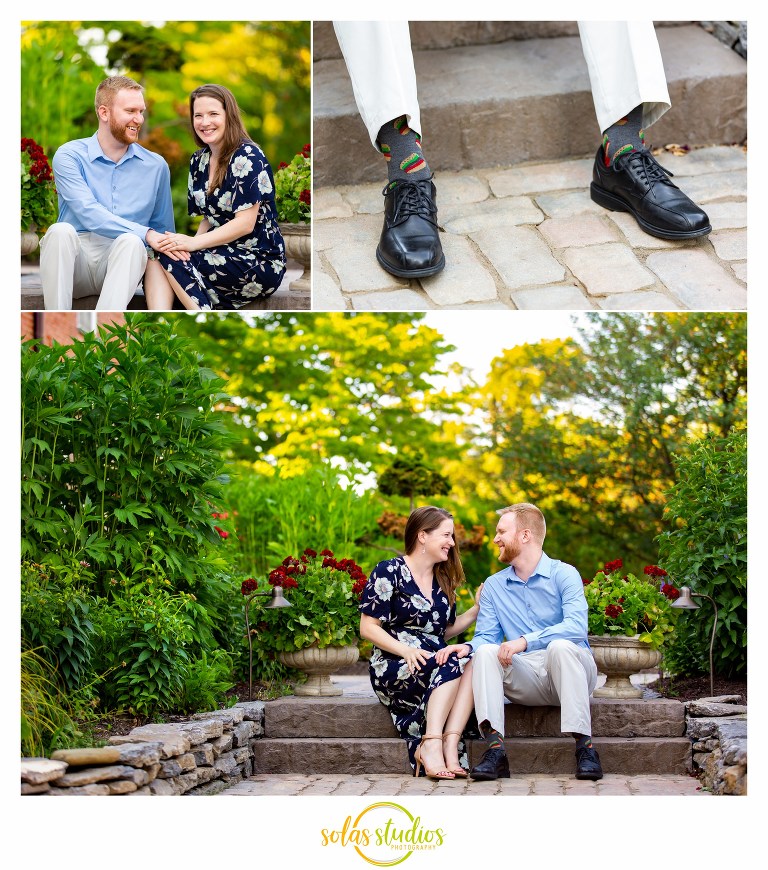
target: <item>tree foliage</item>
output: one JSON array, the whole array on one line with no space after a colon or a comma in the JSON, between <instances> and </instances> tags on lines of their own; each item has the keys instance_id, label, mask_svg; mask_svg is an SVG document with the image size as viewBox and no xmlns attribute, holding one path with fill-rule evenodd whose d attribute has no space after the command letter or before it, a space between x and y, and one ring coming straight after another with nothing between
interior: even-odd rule
<instances>
[{"instance_id":1,"label":"tree foliage","mask_svg":"<svg viewBox=\"0 0 768 870\"><path fill-rule=\"evenodd\" d=\"M210 366L225 379L232 398L229 423L236 439L234 458L250 463L254 470L270 473L279 465L283 477L299 474L320 461L332 461L352 474L378 472L408 445L419 445L429 453L456 453L455 445L440 446L442 420L460 412L456 398L434 387L429 378L440 371L440 355L452 348L416 314L398 314L317 312L310 314L269 313L250 320L239 317L211 315L182 319L177 328L194 339Z\"/></svg>"}]
</instances>

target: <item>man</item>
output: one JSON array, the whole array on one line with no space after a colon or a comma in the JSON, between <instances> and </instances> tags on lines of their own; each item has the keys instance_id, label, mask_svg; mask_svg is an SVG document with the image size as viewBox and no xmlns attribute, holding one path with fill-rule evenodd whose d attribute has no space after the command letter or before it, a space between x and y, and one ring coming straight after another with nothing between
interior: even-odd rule
<instances>
[{"instance_id":1,"label":"man","mask_svg":"<svg viewBox=\"0 0 768 870\"><path fill-rule=\"evenodd\" d=\"M592 745L591 734L590 696L597 680L597 669L587 641L587 606L579 573L573 566L551 559L542 549L546 531L545 517L536 506L524 502L501 509L494 542L499 548L499 559L510 566L490 577L484 584L475 633L470 645L473 649L473 689L476 717L487 748L481 762L469 772L474 780L488 780L509 776L509 766L503 744L504 724L504 697L517 704L536 706L555 705L561 706L561 731L575 737L576 779L599 780L603 775L599 757Z\"/></svg>"},{"instance_id":2,"label":"man","mask_svg":"<svg viewBox=\"0 0 768 870\"><path fill-rule=\"evenodd\" d=\"M688 239L707 234L711 229L708 216L671 182L668 175L644 146L644 131L671 107L658 41L651 22L589 22L579 22L579 30L588 70L602 142L597 152L590 192L592 200L609 210L630 212L645 232L666 239ZM334 22L334 29L350 75L356 102L374 147L382 153L387 164L388 182L384 189L386 217L375 256L384 269L399 277L428 277L443 269L445 261L438 233L436 191L421 140L421 124L408 22Z\"/></svg>"},{"instance_id":3,"label":"man","mask_svg":"<svg viewBox=\"0 0 768 870\"><path fill-rule=\"evenodd\" d=\"M144 120L145 104L140 85L127 76L113 76L102 81L96 90L95 107L98 119L98 131L90 138L69 141L60 147L53 158L53 170L59 201L58 221L49 228L41 242L40 270L46 310L70 310L74 297L99 294L97 310L125 311L142 278L147 260L147 245L156 249L164 231L174 231L169 170L164 158L138 145L139 133Z\"/></svg>"}]
</instances>

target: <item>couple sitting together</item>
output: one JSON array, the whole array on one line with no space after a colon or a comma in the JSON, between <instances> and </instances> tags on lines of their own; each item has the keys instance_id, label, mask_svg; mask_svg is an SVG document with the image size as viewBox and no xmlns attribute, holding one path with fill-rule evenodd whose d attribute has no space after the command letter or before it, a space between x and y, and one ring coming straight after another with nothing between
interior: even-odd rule
<instances>
[{"instance_id":1,"label":"couple sitting together","mask_svg":"<svg viewBox=\"0 0 768 870\"><path fill-rule=\"evenodd\" d=\"M541 511L532 504L520 503L500 510L494 542L499 548L499 559L509 566L487 579L477 592L474 607L456 616L456 590L464 580L451 514L437 507L422 507L412 512L405 528L405 555L379 563L369 577L361 599L360 635L374 644L369 673L376 696L389 710L400 736L406 740L412 768L417 776L422 767L429 778L445 780L469 776L476 780L490 780L511 775L504 747L504 699L530 706L560 705L562 732L575 738L576 779L598 780L604 775L591 739L590 695L597 681L597 669L587 641L587 606L579 573L573 566L550 558L542 550L547 527ZM462 735L473 708L486 749L481 761L470 771ZM447 646L445 641L464 632L476 619L472 642Z\"/></svg>"},{"instance_id":2,"label":"couple sitting together","mask_svg":"<svg viewBox=\"0 0 768 870\"><path fill-rule=\"evenodd\" d=\"M58 149L52 161L60 214L41 241L40 271L46 310L71 310L73 298L99 293L98 310L125 311L142 280L148 310L170 310L176 297L187 310L237 309L256 298L270 295L277 289L285 271L285 247L277 222L272 171L260 147L250 139L243 125L237 103L229 90L213 83L201 86L190 94L189 107L193 136L200 149L191 157L188 188L189 214L203 217L194 236L175 232L168 165L162 157L137 144L146 109L141 86L126 76L112 76L98 85L95 102L99 130L90 138L69 141Z\"/></svg>"}]
</instances>

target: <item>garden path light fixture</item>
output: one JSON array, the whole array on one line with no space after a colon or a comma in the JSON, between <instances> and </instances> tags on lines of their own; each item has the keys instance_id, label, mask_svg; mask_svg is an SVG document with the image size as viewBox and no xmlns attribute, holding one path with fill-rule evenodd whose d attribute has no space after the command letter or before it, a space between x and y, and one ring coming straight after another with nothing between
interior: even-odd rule
<instances>
[{"instance_id":1,"label":"garden path light fixture","mask_svg":"<svg viewBox=\"0 0 768 870\"><path fill-rule=\"evenodd\" d=\"M246 629L249 648L249 691L248 700L252 701L252 639L249 621L249 608L252 598L255 596L271 595L271 600L265 605L265 609L283 608L292 607L291 603L285 598L282 586L274 586L271 591L257 592L252 592L247 599L245 606L245 615Z\"/></svg>"},{"instance_id":2,"label":"garden path light fixture","mask_svg":"<svg viewBox=\"0 0 768 870\"><path fill-rule=\"evenodd\" d=\"M700 597L708 599L712 604L714 611L714 618L711 636L709 654L710 686L710 696L714 697L713 648L718 619L718 611L717 606L714 600L711 596L701 593L692 592L691 588L683 585L680 589L680 596L670 606L688 610L693 610L700 609L698 604L692 599L695 597Z\"/></svg>"}]
</instances>

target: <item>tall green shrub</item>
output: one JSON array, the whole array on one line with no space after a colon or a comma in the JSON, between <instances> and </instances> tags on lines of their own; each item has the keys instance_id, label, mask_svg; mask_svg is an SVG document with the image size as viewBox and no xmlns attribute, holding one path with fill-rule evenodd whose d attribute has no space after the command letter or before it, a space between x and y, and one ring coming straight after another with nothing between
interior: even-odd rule
<instances>
[{"instance_id":1,"label":"tall green shrub","mask_svg":"<svg viewBox=\"0 0 768 870\"><path fill-rule=\"evenodd\" d=\"M200 363L188 340L175 334L172 323L143 315L129 315L127 324L105 327L66 347L26 341L22 348L22 556L57 566L80 565L89 569L94 594L107 594L120 571L136 580L162 573L178 591L192 591L204 585L208 576L227 568L212 515L220 505L225 477L223 455L229 439L215 407L223 398L222 381Z\"/></svg>"},{"instance_id":2,"label":"tall green shrub","mask_svg":"<svg viewBox=\"0 0 768 870\"><path fill-rule=\"evenodd\" d=\"M668 529L658 536L660 561L677 587L688 584L693 591L711 596L718 606L718 627L714 645L714 670L725 677L746 675L747 660L747 435L745 430L734 430L726 437L709 436L692 444L687 451L674 456L677 483L669 492L664 517ZM706 599L695 599L701 608L678 621L678 638L665 657L665 663L674 673L694 673L708 670L708 654L714 616L713 608Z\"/></svg>"}]
</instances>

